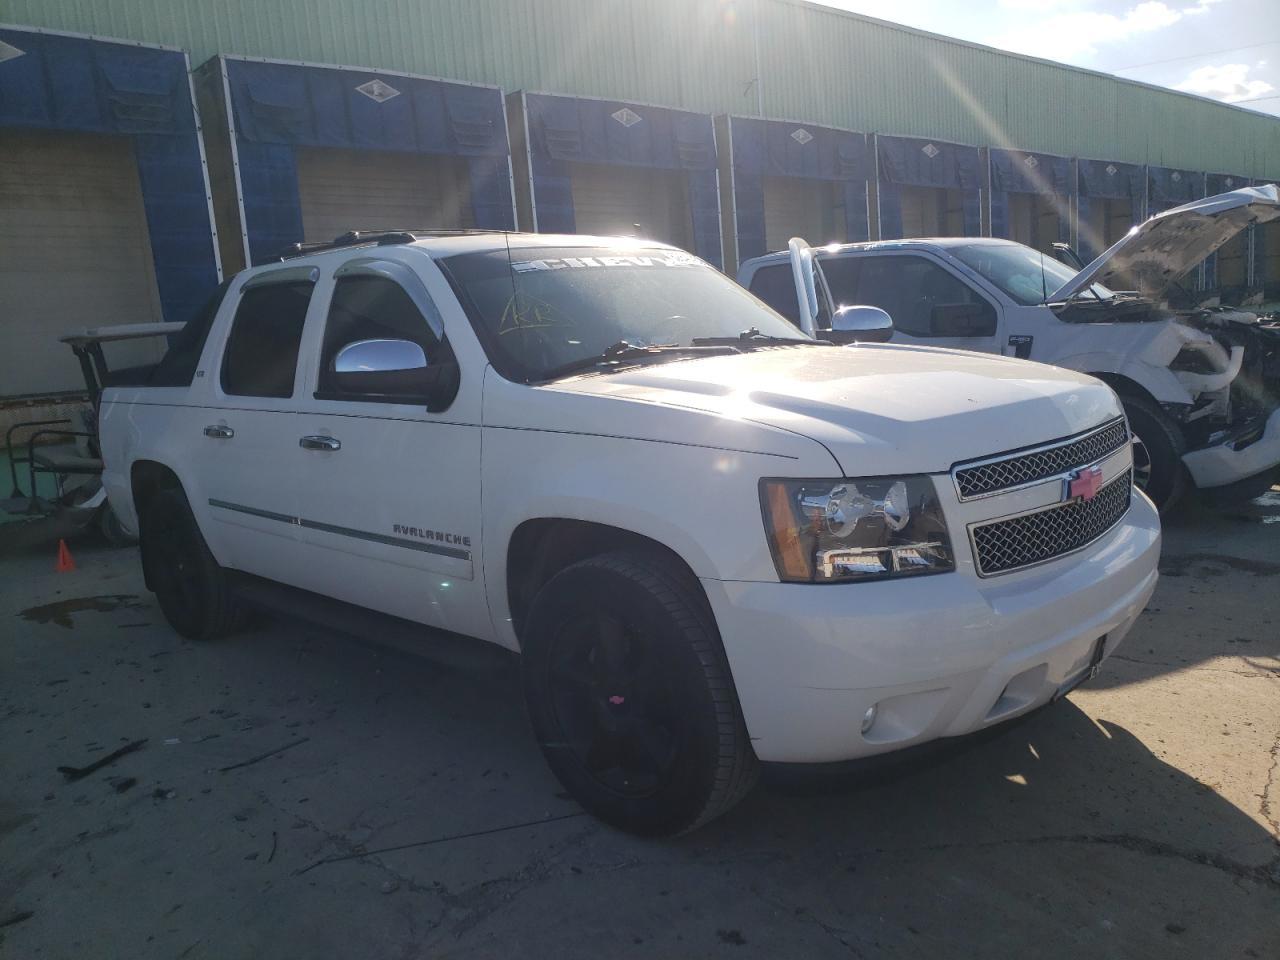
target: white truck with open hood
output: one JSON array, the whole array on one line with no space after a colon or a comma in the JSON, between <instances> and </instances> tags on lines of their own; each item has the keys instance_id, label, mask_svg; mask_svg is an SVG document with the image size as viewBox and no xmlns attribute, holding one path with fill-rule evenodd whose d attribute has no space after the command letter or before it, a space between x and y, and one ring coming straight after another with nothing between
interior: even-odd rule
<instances>
[{"instance_id":1,"label":"white truck with open hood","mask_svg":"<svg viewBox=\"0 0 1280 960\"><path fill-rule=\"evenodd\" d=\"M519 651L532 727L550 765L576 799L605 820L644 834L688 831L727 809L750 788L759 761L790 765L854 760L985 729L1053 701L1096 671L1136 621L1155 587L1161 530L1153 504L1132 485L1132 449L1120 404L1106 384L1066 369L931 347L867 343L847 349L808 337L710 265L662 243L585 236L401 233L351 237L239 273L179 335L152 374L104 391L100 419L105 484L125 526L139 531L144 574L167 619L184 636L208 639L235 629L247 598L273 598L324 624L359 611L366 631L408 633L418 647L434 642L423 624ZM868 308L837 317L841 339L880 335L888 318ZM810 302L815 278L798 257L800 288Z\"/></svg>"},{"instance_id":2,"label":"white truck with open hood","mask_svg":"<svg viewBox=\"0 0 1280 960\"><path fill-rule=\"evenodd\" d=\"M834 310L843 304L876 305L893 316L893 343L945 346L1021 357L1089 373L1109 383L1120 396L1139 445L1135 452L1139 483L1163 509L1174 504L1189 484L1222 497L1254 497L1280 478L1280 321L1236 309L1173 309L1167 303L1168 288L1250 224L1280 218L1276 185L1238 190L1171 209L1144 222L1079 271L1024 245L1004 240L976 238L916 239L826 246L812 251L825 276L813 313L796 309L788 252L774 253L743 263L738 281L800 325L822 337Z\"/></svg>"}]
</instances>

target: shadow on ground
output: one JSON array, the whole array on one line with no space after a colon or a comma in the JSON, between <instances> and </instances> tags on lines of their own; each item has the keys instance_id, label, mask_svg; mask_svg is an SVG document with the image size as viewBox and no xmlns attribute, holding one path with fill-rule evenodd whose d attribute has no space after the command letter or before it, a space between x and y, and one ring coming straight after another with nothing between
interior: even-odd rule
<instances>
[{"instance_id":1,"label":"shadow on ground","mask_svg":"<svg viewBox=\"0 0 1280 960\"><path fill-rule=\"evenodd\" d=\"M0 672L0 746L9 780L0 805L0 920L32 914L0 930L0 955L26 958L116 954L226 958L266 956L781 956L970 957L975 956L1272 957L1280 950L1280 836L1187 773L1157 757L1124 725L1090 717L1068 699L989 740L931 762L805 794L762 787L726 818L687 838L656 843L623 836L584 817L549 774L531 741L514 672L449 667L355 643L298 624L264 620L242 637L215 646L183 642L169 632L139 581L132 553L88 550L76 575L21 578L24 561L4 560L0 621L15 634ZM146 746L74 784L56 773L143 737ZM1171 620L1170 634L1198 663L1217 647ZM22 619L18 611L66 601L76 608L64 618ZM1125 688L1089 692L1100 718ZM1257 802L1274 821L1280 802L1272 782ZM137 597L113 606L82 602L92 596Z\"/></svg>"}]
</instances>

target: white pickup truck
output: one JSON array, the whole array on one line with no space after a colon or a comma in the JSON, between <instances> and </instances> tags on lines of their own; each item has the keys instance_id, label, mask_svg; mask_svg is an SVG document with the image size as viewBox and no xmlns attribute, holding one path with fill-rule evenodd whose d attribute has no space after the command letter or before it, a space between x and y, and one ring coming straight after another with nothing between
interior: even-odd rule
<instances>
[{"instance_id":1,"label":"white pickup truck","mask_svg":"<svg viewBox=\"0 0 1280 960\"><path fill-rule=\"evenodd\" d=\"M1171 209L1141 224L1091 263L1078 270L1012 241L976 238L934 238L825 246L813 251L825 277L813 319L799 314L787 250L746 261L739 270L738 281L800 326L822 335L836 306L843 304L877 305L893 315L895 343L941 346L1028 358L1084 372L1104 380L1119 393L1138 443L1135 453L1138 483L1162 509L1171 508L1191 485L1218 500L1253 498L1280 480L1280 322L1242 310L1203 308L1170 309L1166 302L1177 281L1250 224L1280 218L1280 196L1275 185L1243 189Z\"/></svg>"},{"instance_id":2,"label":"white pickup truck","mask_svg":"<svg viewBox=\"0 0 1280 960\"><path fill-rule=\"evenodd\" d=\"M550 766L582 805L611 824L648 835L688 831L726 810L750 788L759 765L842 762L983 729L1052 701L1097 670L1140 615L1155 585L1161 531L1154 506L1132 486L1131 442L1116 394L1099 380L1050 366L924 347L816 342L705 262L660 243L578 236L408 233L348 239L237 274L141 384L106 389L100 415L106 487L124 525L139 532L145 577L173 628L189 638L215 638L240 624L245 589L271 586L408 622L429 644L433 626L519 651L531 723ZM850 324L874 327L885 317L873 309Z\"/></svg>"}]
</instances>

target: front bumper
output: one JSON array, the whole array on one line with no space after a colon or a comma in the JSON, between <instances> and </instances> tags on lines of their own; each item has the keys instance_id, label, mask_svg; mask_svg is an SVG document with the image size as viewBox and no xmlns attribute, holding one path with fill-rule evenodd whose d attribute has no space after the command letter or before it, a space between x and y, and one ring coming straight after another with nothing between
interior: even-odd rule
<instances>
[{"instance_id":1,"label":"front bumper","mask_svg":"<svg viewBox=\"0 0 1280 960\"><path fill-rule=\"evenodd\" d=\"M1183 454L1183 461L1197 487L1203 489L1224 486L1268 471L1280 464L1280 408L1271 413L1260 436L1243 446L1237 438Z\"/></svg>"},{"instance_id":2,"label":"front bumper","mask_svg":"<svg viewBox=\"0 0 1280 960\"><path fill-rule=\"evenodd\" d=\"M753 746L762 761L798 763L833 762L884 753L943 737L970 733L1039 707L1087 670L1098 638L1106 636L1105 654L1110 654L1134 623L1155 589L1160 543L1159 519L1150 501L1136 492L1130 510L1117 526L1085 550L1026 571L985 579L963 570L937 576L857 584L815 585L702 580L718 623ZM861 732L862 719L874 704L877 718L865 735Z\"/></svg>"}]
</instances>

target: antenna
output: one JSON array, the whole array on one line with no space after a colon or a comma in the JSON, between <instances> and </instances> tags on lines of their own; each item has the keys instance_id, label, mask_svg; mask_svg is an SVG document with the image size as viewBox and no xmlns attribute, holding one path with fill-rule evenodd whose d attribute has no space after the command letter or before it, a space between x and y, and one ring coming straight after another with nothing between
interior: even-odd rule
<instances>
[{"instance_id":1,"label":"antenna","mask_svg":"<svg viewBox=\"0 0 1280 960\"><path fill-rule=\"evenodd\" d=\"M518 296L518 287L515 272L512 263L509 234L504 232L504 237L508 262L508 269L513 291L510 303L511 317L514 323L516 320L519 309Z\"/></svg>"},{"instance_id":2,"label":"antenna","mask_svg":"<svg viewBox=\"0 0 1280 960\"><path fill-rule=\"evenodd\" d=\"M1045 255L1042 248L1040 251L1042 290L1042 303L1047 301L1047 284L1045 266Z\"/></svg>"}]
</instances>

